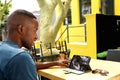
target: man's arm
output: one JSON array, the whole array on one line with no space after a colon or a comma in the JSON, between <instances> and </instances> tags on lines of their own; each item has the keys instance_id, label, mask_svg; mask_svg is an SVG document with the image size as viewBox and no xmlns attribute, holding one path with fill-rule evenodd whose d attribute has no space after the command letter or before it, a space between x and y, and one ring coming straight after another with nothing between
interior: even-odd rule
<instances>
[{"instance_id":1,"label":"man's arm","mask_svg":"<svg viewBox=\"0 0 120 80\"><path fill-rule=\"evenodd\" d=\"M47 62L35 62L37 69L42 69L54 66L61 66L68 67L68 64L71 62L68 60L61 60L59 61Z\"/></svg>"}]
</instances>

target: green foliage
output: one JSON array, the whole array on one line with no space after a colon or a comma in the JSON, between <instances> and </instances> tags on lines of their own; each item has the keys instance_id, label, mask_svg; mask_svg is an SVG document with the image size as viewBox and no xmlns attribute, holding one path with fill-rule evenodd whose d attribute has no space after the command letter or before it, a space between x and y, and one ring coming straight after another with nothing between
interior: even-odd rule
<instances>
[{"instance_id":1,"label":"green foliage","mask_svg":"<svg viewBox=\"0 0 120 80\"><path fill-rule=\"evenodd\" d=\"M6 1L8 0L6 0L3 2L0 0L0 27L3 27L4 22L6 18L10 11L11 5L12 7L11 1L13 0L11 0L8 2Z\"/></svg>"}]
</instances>

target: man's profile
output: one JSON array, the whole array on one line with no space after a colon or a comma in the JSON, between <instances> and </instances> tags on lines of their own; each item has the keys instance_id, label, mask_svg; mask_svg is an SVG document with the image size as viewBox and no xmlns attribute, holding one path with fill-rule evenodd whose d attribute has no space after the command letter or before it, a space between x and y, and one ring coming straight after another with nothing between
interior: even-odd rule
<instances>
[{"instance_id":1,"label":"man's profile","mask_svg":"<svg viewBox=\"0 0 120 80\"><path fill-rule=\"evenodd\" d=\"M21 49L21 47L24 47L28 49L31 49L34 44L34 42L37 38L37 34L36 33L38 29L38 22L36 18L32 13L25 10L19 9L10 14L10 15L7 19L6 25L7 29L7 35L6 40L1 42L0 45L0 80L37 80L37 69L41 69L46 68L53 66L68 66L66 65L70 62L66 60L61 61L47 62L46 63L38 62L35 63L32 58L28 51Z\"/></svg>"}]
</instances>

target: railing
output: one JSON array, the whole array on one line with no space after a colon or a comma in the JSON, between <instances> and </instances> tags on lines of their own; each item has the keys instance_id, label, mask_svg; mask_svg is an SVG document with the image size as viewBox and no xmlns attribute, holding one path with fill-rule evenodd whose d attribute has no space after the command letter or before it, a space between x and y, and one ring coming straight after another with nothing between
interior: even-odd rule
<instances>
[{"instance_id":1,"label":"railing","mask_svg":"<svg viewBox=\"0 0 120 80\"><path fill-rule=\"evenodd\" d=\"M81 26L72 26L66 25L66 27L59 37L57 41L61 40L60 39L63 35L64 33L65 35L65 31L67 35L66 36L64 39L65 40L69 43L70 41L70 37L79 37L77 38L82 37L83 38L84 36L84 42L88 41L87 40L86 31L86 24L85 24ZM79 34L76 34L72 35L74 34L70 35L70 33L69 29L72 28L82 28L80 27L84 27L84 35L80 35L83 33ZM76 42L76 41L75 40L75 42Z\"/></svg>"}]
</instances>

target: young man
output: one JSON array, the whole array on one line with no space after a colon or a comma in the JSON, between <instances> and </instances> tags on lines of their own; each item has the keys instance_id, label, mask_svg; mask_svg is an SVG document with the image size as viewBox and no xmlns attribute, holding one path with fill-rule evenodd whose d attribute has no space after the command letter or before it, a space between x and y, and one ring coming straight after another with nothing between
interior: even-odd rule
<instances>
[{"instance_id":1,"label":"young man","mask_svg":"<svg viewBox=\"0 0 120 80\"><path fill-rule=\"evenodd\" d=\"M34 41L37 39L37 35L36 32L38 29L38 23L36 17L31 13L25 10L16 10L9 16L6 23L7 29L7 40L0 43L0 80L37 80L37 69L47 68L51 66L68 66L66 65L70 62L66 60L62 61L59 61L43 63L37 62L39 63L34 63L33 59L27 51L21 49L21 47L25 47L25 48L29 49L34 45Z\"/></svg>"}]
</instances>

